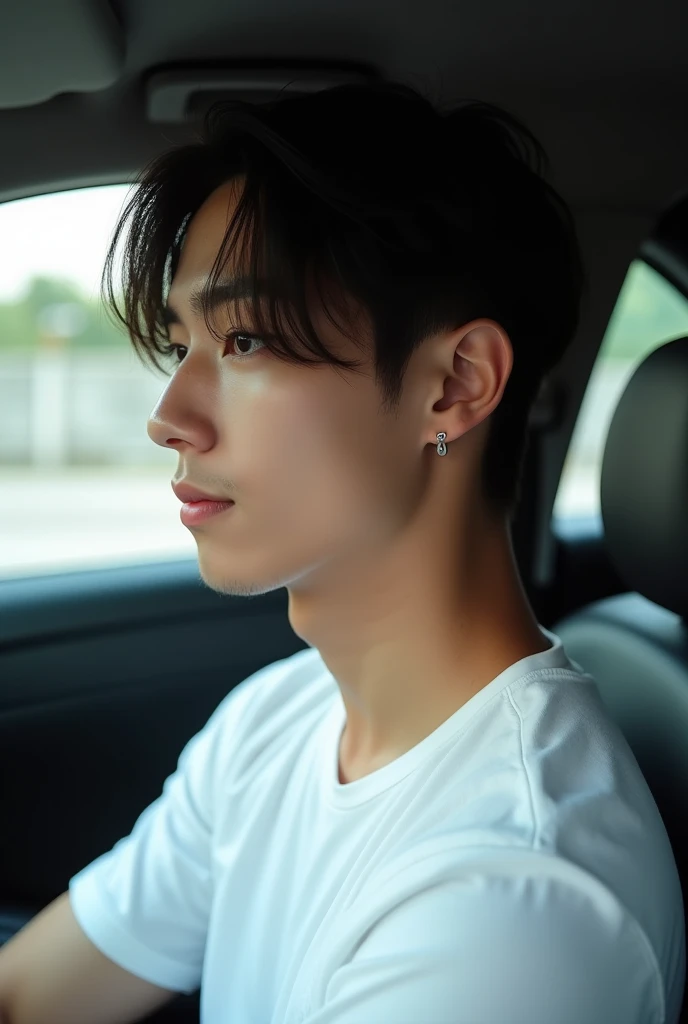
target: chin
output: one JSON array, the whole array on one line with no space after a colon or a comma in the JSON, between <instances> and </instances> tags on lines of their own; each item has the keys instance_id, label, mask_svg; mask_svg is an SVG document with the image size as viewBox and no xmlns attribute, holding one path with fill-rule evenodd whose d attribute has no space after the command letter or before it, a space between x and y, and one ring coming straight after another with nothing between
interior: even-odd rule
<instances>
[{"instance_id":1,"label":"chin","mask_svg":"<svg viewBox=\"0 0 688 1024\"><path fill-rule=\"evenodd\" d=\"M238 576L234 567L234 570L223 571L215 559L199 557L199 572L201 579L206 586L217 593L229 596L248 597L265 595L286 585L282 580L270 582L259 578L254 575Z\"/></svg>"}]
</instances>

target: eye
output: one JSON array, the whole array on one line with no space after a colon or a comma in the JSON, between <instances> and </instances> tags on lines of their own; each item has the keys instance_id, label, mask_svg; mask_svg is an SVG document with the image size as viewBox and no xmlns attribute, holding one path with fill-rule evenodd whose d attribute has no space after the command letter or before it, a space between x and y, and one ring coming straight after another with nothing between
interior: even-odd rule
<instances>
[{"instance_id":1,"label":"eye","mask_svg":"<svg viewBox=\"0 0 688 1024\"><path fill-rule=\"evenodd\" d=\"M231 347L239 340L242 344L248 342L249 345L257 344L262 345L266 344L259 337L252 335L236 331L228 332L225 339ZM247 353L239 353L238 358L247 358L256 353L252 352Z\"/></svg>"},{"instance_id":2,"label":"eye","mask_svg":"<svg viewBox=\"0 0 688 1024\"><path fill-rule=\"evenodd\" d=\"M224 339L231 349L238 342L245 345L265 345L264 341L256 336L237 331L232 331L227 334ZM173 343L165 343L162 347L162 351L164 355L175 355L177 364L181 363L184 357L179 357L179 350L182 349L186 352L188 347ZM253 352L244 353L240 352L236 355L236 348L235 353L232 358L240 360L245 360L257 353Z\"/></svg>"}]
</instances>

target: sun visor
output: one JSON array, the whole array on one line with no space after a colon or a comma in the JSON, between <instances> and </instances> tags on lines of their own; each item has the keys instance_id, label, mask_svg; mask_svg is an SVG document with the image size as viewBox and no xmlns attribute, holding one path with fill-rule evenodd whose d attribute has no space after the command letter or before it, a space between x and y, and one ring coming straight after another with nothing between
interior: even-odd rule
<instances>
[{"instance_id":1,"label":"sun visor","mask_svg":"<svg viewBox=\"0 0 688 1024\"><path fill-rule=\"evenodd\" d=\"M88 3L81 0L16 0L3 6L0 36L0 109L18 108L42 103L61 93L70 92L90 92L111 87L122 74L125 49L123 32L106 0Z\"/></svg>"}]
</instances>

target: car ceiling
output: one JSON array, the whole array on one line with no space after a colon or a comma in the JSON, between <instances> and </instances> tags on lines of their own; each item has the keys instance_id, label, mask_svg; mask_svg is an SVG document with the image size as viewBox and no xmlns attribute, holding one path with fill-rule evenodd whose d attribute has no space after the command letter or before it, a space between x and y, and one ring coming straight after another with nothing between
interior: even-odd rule
<instances>
[{"instance_id":1,"label":"car ceiling","mask_svg":"<svg viewBox=\"0 0 688 1024\"><path fill-rule=\"evenodd\" d=\"M688 182L688 134L686 130L688 6L683 0L623 0L557 0L454 2L450 0L341 0L239 0L235 3L179 0L25 0L3 8L0 41L0 198L20 197L36 191L130 179L151 156L187 135L188 126L150 123L146 114L146 76L158 68L226 66L245 61L358 63L386 77L404 80L446 103L465 97L494 101L520 115L542 140L551 157L554 181L571 203L658 213Z\"/></svg>"}]
</instances>

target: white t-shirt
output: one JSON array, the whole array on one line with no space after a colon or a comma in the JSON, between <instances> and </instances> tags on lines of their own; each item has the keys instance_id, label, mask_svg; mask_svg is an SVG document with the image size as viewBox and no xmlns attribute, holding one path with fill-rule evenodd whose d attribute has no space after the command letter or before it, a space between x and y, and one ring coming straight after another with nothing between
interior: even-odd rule
<instances>
[{"instance_id":1,"label":"white t-shirt","mask_svg":"<svg viewBox=\"0 0 688 1024\"><path fill-rule=\"evenodd\" d=\"M232 690L181 753L176 771L165 780L161 796L142 812L131 833L69 881L71 906L85 933L109 958L139 977L178 992L201 988L201 1021L213 1024L676 1024L685 976L685 937L681 890L671 849L659 813L627 743L604 710L595 683L566 653L558 636L540 627L554 647L523 659L506 669L414 748L375 772L343 786L338 780L338 745L346 714L337 683L313 647L261 669Z\"/></svg>"}]
</instances>

